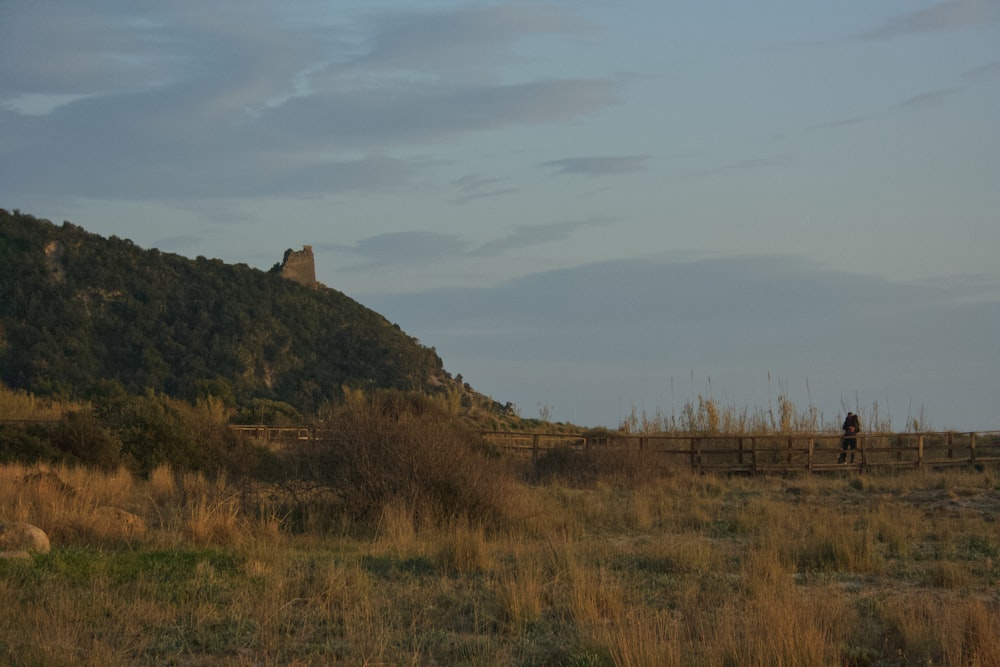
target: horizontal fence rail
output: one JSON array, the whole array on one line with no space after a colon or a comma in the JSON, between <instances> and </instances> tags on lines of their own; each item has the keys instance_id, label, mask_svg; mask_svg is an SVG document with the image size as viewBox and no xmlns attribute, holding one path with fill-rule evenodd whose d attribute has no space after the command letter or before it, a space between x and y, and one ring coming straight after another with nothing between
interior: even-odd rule
<instances>
[{"instance_id":1,"label":"horizontal fence rail","mask_svg":"<svg viewBox=\"0 0 1000 667\"><path fill-rule=\"evenodd\" d=\"M486 443L500 453L535 459L555 450L565 450L582 454L593 452L652 455L657 465L692 469L699 472L713 471L754 474L772 472L886 469L910 469L1000 465L1000 431L961 432L878 433L858 434L855 451L847 451L844 463L838 462L842 453L842 437L839 433L741 434L626 434L608 433L596 435L536 432L482 431L480 435ZM337 431L305 427L233 426L234 430L274 449L281 449L293 443L323 443Z\"/></svg>"},{"instance_id":2,"label":"horizontal fence rail","mask_svg":"<svg viewBox=\"0 0 1000 667\"><path fill-rule=\"evenodd\" d=\"M856 450L848 450L842 463L842 435L827 433L759 434L688 434L638 435L614 434L591 437L580 435L489 431L481 434L487 442L498 449L534 458L556 449L567 449L583 453L589 451L654 454L660 463L702 471L744 472L748 473L837 470L846 467L851 469L948 467L974 465L1000 465L1000 431L972 432L877 433L857 435Z\"/></svg>"},{"instance_id":3,"label":"horizontal fence rail","mask_svg":"<svg viewBox=\"0 0 1000 667\"><path fill-rule=\"evenodd\" d=\"M837 433L702 434L636 434L604 433L596 435L535 432L487 431L479 432L484 441L498 452L535 459L557 449L583 454L589 452L653 455L657 465L689 468L696 471L717 471L737 473L755 473L849 469L913 469L970 466L1000 466L1000 430L971 432L889 432L858 434L856 450L847 452L845 463L840 463L842 436ZM331 439L336 430L302 426L231 425L232 430L272 449L280 450L295 444L320 444ZM55 426L60 420L0 419L0 424L25 426L31 424Z\"/></svg>"}]
</instances>

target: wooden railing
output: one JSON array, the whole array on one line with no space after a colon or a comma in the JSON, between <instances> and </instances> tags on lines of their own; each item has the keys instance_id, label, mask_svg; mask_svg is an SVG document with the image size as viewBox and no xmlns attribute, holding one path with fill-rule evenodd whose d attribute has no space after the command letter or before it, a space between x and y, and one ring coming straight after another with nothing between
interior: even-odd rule
<instances>
[{"instance_id":1,"label":"wooden railing","mask_svg":"<svg viewBox=\"0 0 1000 667\"><path fill-rule=\"evenodd\" d=\"M276 443L298 441L315 441L317 437L317 432L315 428L302 426L290 427L283 427L259 425L231 425L231 429L259 442L268 443Z\"/></svg>"},{"instance_id":2,"label":"wooden railing","mask_svg":"<svg viewBox=\"0 0 1000 667\"><path fill-rule=\"evenodd\" d=\"M838 461L842 452L840 433L742 434L624 434L609 432L596 436L560 433L496 431L484 431L480 433L486 443L503 453L535 459L552 450L563 449L582 454L591 451L627 454L633 452L654 455L658 465L688 468L699 472L714 471L755 474L769 472L802 471L810 472L841 469L916 469L967 466L1000 466L1000 431L958 432L878 433L858 434L856 452L848 452L845 464ZM333 431L304 426L232 425L233 430L274 449L281 449L293 443L321 443L332 436ZM58 420L0 420L9 424L41 423L55 425Z\"/></svg>"},{"instance_id":3,"label":"wooden railing","mask_svg":"<svg viewBox=\"0 0 1000 667\"><path fill-rule=\"evenodd\" d=\"M536 458L553 449L563 448L578 452L597 451L640 452L656 455L657 463L703 471L743 472L753 474L767 472L834 470L844 468L861 470L879 468L937 468L974 465L1000 465L1000 431L973 432L878 433L860 434L857 439L857 449L846 453L844 463L840 462L842 451L840 434L825 433L726 435L702 434L636 435L612 434L593 438L581 435L501 432L492 431L481 434L490 445L508 453Z\"/></svg>"},{"instance_id":4,"label":"wooden railing","mask_svg":"<svg viewBox=\"0 0 1000 667\"><path fill-rule=\"evenodd\" d=\"M535 459L554 449L564 449L582 454L590 451L627 454L633 452L654 455L658 465L686 468L701 472L714 471L755 474L769 472L802 471L812 472L847 468L857 470L875 469L938 468L975 465L1000 465L1000 431L962 432L880 433L860 434L857 439L857 450L847 452L845 463L838 462L842 451L840 433L744 434L684 434L640 435L609 433L598 436L537 432L485 431L480 433L486 443L502 453ZM233 429L277 450L292 443L321 443L332 436L332 431L307 427L233 426Z\"/></svg>"}]
</instances>

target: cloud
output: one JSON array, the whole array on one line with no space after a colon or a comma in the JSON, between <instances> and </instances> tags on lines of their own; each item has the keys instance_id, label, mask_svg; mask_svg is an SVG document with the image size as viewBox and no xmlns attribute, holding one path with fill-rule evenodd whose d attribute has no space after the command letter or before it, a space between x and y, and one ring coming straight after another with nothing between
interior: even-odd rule
<instances>
[{"instance_id":1,"label":"cloud","mask_svg":"<svg viewBox=\"0 0 1000 667\"><path fill-rule=\"evenodd\" d=\"M803 380L812 384L809 399L831 412L859 397L863 408L876 400L886 412L924 404L938 428L995 428L995 424L971 423L968 419L993 414L1000 392L995 382L995 364L982 363L997 356L996 343L985 333L1000 328L1000 275L980 276L975 280L904 284L838 271L785 256L750 256L683 261L651 258L590 264L570 269L540 273L489 288L436 290L402 295L369 294L364 302L421 340L436 347L451 372L460 372L476 389L523 406L553 405L555 417L583 424L615 425L619 402L647 400L650 408L665 395L669 413L673 379L710 373L715 393L743 409L767 401L768 375L793 380L798 388L789 396L800 405L807 404ZM954 395L966 397L963 405L954 405Z\"/></svg>"},{"instance_id":2,"label":"cloud","mask_svg":"<svg viewBox=\"0 0 1000 667\"><path fill-rule=\"evenodd\" d=\"M423 313L433 320L437 309L456 306L455 317L492 324L512 317L535 328L573 329L584 325L617 328L621 322L635 324L712 322L745 318L748 326L772 328L790 320L806 318L828 318L836 320L851 310L866 309L876 294L895 298L897 307L918 300L917 291L898 290L888 283L830 271L790 257L750 257L680 261L645 259L603 262L529 275L491 288L447 289L430 291L419 295L384 296L380 300L418 316ZM528 228L525 236L539 233L537 228Z\"/></svg>"},{"instance_id":3,"label":"cloud","mask_svg":"<svg viewBox=\"0 0 1000 667\"><path fill-rule=\"evenodd\" d=\"M895 108L914 108L918 109L934 107L958 93L961 92L961 88L949 88L925 92L909 98L897 104Z\"/></svg>"},{"instance_id":4,"label":"cloud","mask_svg":"<svg viewBox=\"0 0 1000 667\"><path fill-rule=\"evenodd\" d=\"M687 178L699 179L728 173L787 166L792 163L792 158L785 156L772 156L774 157L751 158L716 166L710 168L688 173ZM833 127L846 123L846 122L834 123L823 126L818 126L809 129L818 129L822 127Z\"/></svg>"},{"instance_id":5,"label":"cloud","mask_svg":"<svg viewBox=\"0 0 1000 667\"><path fill-rule=\"evenodd\" d=\"M464 252L464 247L458 236L429 232L410 231L384 234L366 238L352 246L330 245L320 246L325 249L350 252L364 259L366 263L376 265L389 265L426 264L440 259L454 257Z\"/></svg>"},{"instance_id":6,"label":"cloud","mask_svg":"<svg viewBox=\"0 0 1000 667\"><path fill-rule=\"evenodd\" d=\"M57 95L86 94L144 88L154 82L172 78L180 61L180 54L170 55L170 40L162 35L159 23L137 21L131 11L114 2L104 3L98 8L73 2L13 2L3 4L4 19L0 25L0 90L10 95L33 94Z\"/></svg>"},{"instance_id":7,"label":"cloud","mask_svg":"<svg viewBox=\"0 0 1000 667\"><path fill-rule=\"evenodd\" d=\"M266 2L241 3L231 12L228 4L184 2L136 9L133 3L111 2L81 10L73 3L15 3L0 28L0 151L0 193L130 199L262 196L281 193L294 196L381 189L404 184L420 165L391 154L416 146L428 146L469 133L571 121L615 102L621 85L613 79L539 76L523 80L503 80L500 73L524 38L543 33L579 35L588 28L570 13L524 6L462 7L426 13L387 13L343 24L295 22Z\"/></svg>"},{"instance_id":8,"label":"cloud","mask_svg":"<svg viewBox=\"0 0 1000 667\"><path fill-rule=\"evenodd\" d=\"M1000 4L989 0L947 0L923 9L894 16L875 28L861 34L862 39L875 40L886 39L918 33L960 29L992 22L1000 20Z\"/></svg>"},{"instance_id":9,"label":"cloud","mask_svg":"<svg viewBox=\"0 0 1000 667\"><path fill-rule=\"evenodd\" d=\"M488 242L471 252L472 256L497 256L502 255L510 251L567 239L576 231L582 228L607 224L610 220L603 218L595 218L590 220L536 225L529 225L517 227L513 233L505 237Z\"/></svg>"},{"instance_id":10,"label":"cloud","mask_svg":"<svg viewBox=\"0 0 1000 667\"><path fill-rule=\"evenodd\" d=\"M550 124L580 117L610 104L616 99L618 84L610 80L596 79L551 79L498 85L399 82L373 87L350 88L297 98L277 109L267 112L265 120L279 131L282 137L296 140L296 145L307 138L332 147L355 149L373 145L386 146L437 141L469 132L500 129L514 125Z\"/></svg>"},{"instance_id":11,"label":"cloud","mask_svg":"<svg viewBox=\"0 0 1000 667\"><path fill-rule=\"evenodd\" d=\"M495 257L502 256L511 251L566 239L579 229L606 224L610 221L601 217L582 221L522 226L515 229L513 233L486 243L472 250L456 235L424 231L396 232L369 237L351 245L334 245L316 246L323 249L348 253L361 258L368 264L377 266L427 264L444 259Z\"/></svg>"},{"instance_id":12,"label":"cloud","mask_svg":"<svg viewBox=\"0 0 1000 667\"><path fill-rule=\"evenodd\" d=\"M452 181L452 185L459 189L461 194L452 201L463 203L484 198L501 196L520 192L520 188L502 186L508 180L504 178L489 178L474 174L468 174Z\"/></svg>"},{"instance_id":13,"label":"cloud","mask_svg":"<svg viewBox=\"0 0 1000 667\"><path fill-rule=\"evenodd\" d=\"M994 61L969 70L962 74L963 79L969 82L978 82L991 80L995 78L1000 78L1000 61Z\"/></svg>"},{"instance_id":14,"label":"cloud","mask_svg":"<svg viewBox=\"0 0 1000 667\"><path fill-rule=\"evenodd\" d=\"M420 72L438 76L445 72L452 76L464 74L480 78L484 68L495 67L510 57L514 42L534 34L555 34L574 35L590 33L592 28L575 15L551 7L523 5L468 6L437 10L377 14L373 21L368 53L351 64L360 67L369 68L374 66L381 70Z\"/></svg>"},{"instance_id":15,"label":"cloud","mask_svg":"<svg viewBox=\"0 0 1000 667\"><path fill-rule=\"evenodd\" d=\"M542 166L553 168L560 174L576 174L600 176L635 172L645 170L649 156L639 155L632 156L597 156L566 158L542 163Z\"/></svg>"}]
</instances>

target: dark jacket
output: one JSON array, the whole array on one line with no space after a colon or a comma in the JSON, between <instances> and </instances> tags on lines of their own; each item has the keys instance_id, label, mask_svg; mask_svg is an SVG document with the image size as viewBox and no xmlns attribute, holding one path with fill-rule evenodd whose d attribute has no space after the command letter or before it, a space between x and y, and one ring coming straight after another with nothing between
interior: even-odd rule
<instances>
[{"instance_id":1,"label":"dark jacket","mask_svg":"<svg viewBox=\"0 0 1000 667\"><path fill-rule=\"evenodd\" d=\"M843 424L843 429L846 437L851 437L856 436L859 431L861 430L859 416L853 413L849 413Z\"/></svg>"}]
</instances>

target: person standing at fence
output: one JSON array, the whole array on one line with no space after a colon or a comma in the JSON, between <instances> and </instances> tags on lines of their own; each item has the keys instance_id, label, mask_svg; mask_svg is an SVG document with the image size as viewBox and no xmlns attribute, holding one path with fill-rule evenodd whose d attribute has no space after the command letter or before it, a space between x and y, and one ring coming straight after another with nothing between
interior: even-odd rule
<instances>
[{"instance_id":1,"label":"person standing at fence","mask_svg":"<svg viewBox=\"0 0 1000 667\"><path fill-rule=\"evenodd\" d=\"M844 434L841 441L842 447L842 451L838 460L839 465L847 462L847 455L850 451L850 462L854 464L855 458L855 451L857 447L857 438L860 431L860 418L854 413L849 411L842 427Z\"/></svg>"}]
</instances>

